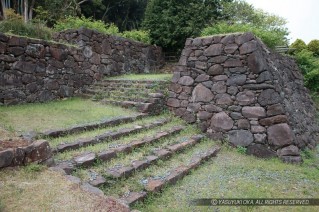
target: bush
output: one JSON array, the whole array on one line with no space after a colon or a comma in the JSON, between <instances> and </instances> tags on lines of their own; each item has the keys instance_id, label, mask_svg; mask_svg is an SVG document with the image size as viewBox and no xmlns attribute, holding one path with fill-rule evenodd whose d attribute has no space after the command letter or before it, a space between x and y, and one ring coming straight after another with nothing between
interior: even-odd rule
<instances>
[{"instance_id":1,"label":"bush","mask_svg":"<svg viewBox=\"0 0 319 212\"><path fill-rule=\"evenodd\" d=\"M311 40L308 44L307 46L308 50L314 53L314 55L319 56L319 40L318 40L314 39L316 40Z\"/></svg>"},{"instance_id":2,"label":"bush","mask_svg":"<svg viewBox=\"0 0 319 212\"><path fill-rule=\"evenodd\" d=\"M299 39L295 39L297 40L293 42L290 46L290 48L293 48L294 50L293 49L291 53L296 54L294 53L298 53L305 49L307 49L307 45L306 44L303 40Z\"/></svg>"},{"instance_id":3,"label":"bush","mask_svg":"<svg viewBox=\"0 0 319 212\"><path fill-rule=\"evenodd\" d=\"M124 31L122 34L123 37L134 40L142 42L148 44L152 43L151 42L150 36L148 31L138 30L134 30L130 31Z\"/></svg>"},{"instance_id":4,"label":"bush","mask_svg":"<svg viewBox=\"0 0 319 212\"><path fill-rule=\"evenodd\" d=\"M285 39L286 34L285 33L280 31L263 29L249 24L238 24L240 23L229 24L225 22L220 22L215 25L210 27L205 28L201 33L202 36L209 36L213 35L230 33L243 32L251 32L255 34L258 37L270 48L274 48L275 46L284 45L287 43L286 38Z\"/></svg>"},{"instance_id":5,"label":"bush","mask_svg":"<svg viewBox=\"0 0 319 212\"><path fill-rule=\"evenodd\" d=\"M68 29L77 29L82 27L98 31L105 34L118 35L119 35L119 31L118 27L113 24L106 24L103 22L99 20L93 20L92 18L78 17L69 16L63 20L59 20L54 26L55 30L58 31L62 31Z\"/></svg>"},{"instance_id":6,"label":"bush","mask_svg":"<svg viewBox=\"0 0 319 212\"><path fill-rule=\"evenodd\" d=\"M50 28L46 27L44 23L38 22L32 22L24 23L22 16L19 15L14 13L11 9L7 10L6 9L7 19L0 22L0 32L5 33L9 33L21 36L25 36L33 38L43 39L47 40L51 39L53 32Z\"/></svg>"},{"instance_id":7,"label":"bush","mask_svg":"<svg viewBox=\"0 0 319 212\"><path fill-rule=\"evenodd\" d=\"M319 61L315 56L314 58L313 52L309 51L305 49L295 55L296 60L305 78L305 85L311 90L317 92L319 91Z\"/></svg>"}]
</instances>

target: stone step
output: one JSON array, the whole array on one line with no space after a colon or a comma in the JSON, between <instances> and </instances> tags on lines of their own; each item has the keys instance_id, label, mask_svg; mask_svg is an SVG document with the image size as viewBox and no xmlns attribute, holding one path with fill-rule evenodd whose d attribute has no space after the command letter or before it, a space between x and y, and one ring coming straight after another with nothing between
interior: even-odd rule
<instances>
[{"instance_id":1,"label":"stone step","mask_svg":"<svg viewBox=\"0 0 319 212\"><path fill-rule=\"evenodd\" d=\"M169 175L167 176L163 179L159 179L155 177L151 177L147 179L145 184L144 187L144 191L138 192L133 192L127 193L121 197L121 200L126 203L126 204L131 206L132 205L138 201L142 201L146 198L148 194L160 192L164 187L168 185L172 185L176 184L177 181L182 179L185 176L192 170L197 168L198 167L205 161L212 157L216 156L219 151L220 151L220 147L215 147L205 152L199 156L194 156L188 164L180 166L169 171Z\"/></svg>"},{"instance_id":2,"label":"stone step","mask_svg":"<svg viewBox=\"0 0 319 212\"><path fill-rule=\"evenodd\" d=\"M43 132L39 134L39 136L44 137L49 137L54 138L71 134L79 133L84 131L93 130L99 128L114 126L116 126L120 124L133 122L139 119L144 118L148 116L148 114L145 114L141 113L141 114L130 116L121 117L117 117L96 123L82 125L74 126L69 128L56 130L48 130Z\"/></svg>"},{"instance_id":3,"label":"stone step","mask_svg":"<svg viewBox=\"0 0 319 212\"><path fill-rule=\"evenodd\" d=\"M124 108L134 108L139 112L144 113L148 113L152 112L152 111L154 104L152 103L137 102L133 101L119 101L103 99L101 102L103 104L111 104L123 107Z\"/></svg>"},{"instance_id":4,"label":"stone step","mask_svg":"<svg viewBox=\"0 0 319 212\"><path fill-rule=\"evenodd\" d=\"M189 147L194 145L200 141L204 136L200 135L196 135L189 138L185 141L176 144L170 145L164 148L155 151L150 155L146 156L142 159L141 160L133 161L130 165L122 167L118 167L107 169L107 173L106 173L109 177L114 179L126 177L129 177L134 174L134 171L146 169L146 168L155 163L159 160L165 160L167 159L175 153L186 149Z\"/></svg>"},{"instance_id":5,"label":"stone step","mask_svg":"<svg viewBox=\"0 0 319 212\"><path fill-rule=\"evenodd\" d=\"M150 100L146 98L136 97L125 96L121 96L111 95L112 96L108 96L103 99L105 99L115 101L125 101L134 102L149 103Z\"/></svg>"},{"instance_id":6,"label":"stone step","mask_svg":"<svg viewBox=\"0 0 319 212\"><path fill-rule=\"evenodd\" d=\"M119 145L113 148L107 149L109 150L104 150L97 153L93 153L94 155L93 157L92 152L85 153L75 157L72 160L60 162L57 166L57 167L61 168L69 174L73 171L75 167L84 165L87 166L91 166L94 162L98 161L105 162L117 157L119 153L127 153L131 152L134 148L139 148L145 145L154 143L161 139L170 137L182 131L185 128L182 126L176 126L171 129L166 131L161 131L157 133L153 136L146 136L138 140L133 140L127 144L123 145Z\"/></svg>"},{"instance_id":7,"label":"stone step","mask_svg":"<svg viewBox=\"0 0 319 212\"><path fill-rule=\"evenodd\" d=\"M73 150L90 145L94 145L103 142L107 140L115 139L135 133L145 130L157 127L157 126L161 126L169 122L171 120L167 119L163 119L155 121L151 124L141 125L137 125L133 127L129 128L122 128L118 130L105 132L104 134L99 135L92 138L79 139L79 140L72 142L58 145L53 151L55 153L59 153L64 152L69 150Z\"/></svg>"}]
</instances>

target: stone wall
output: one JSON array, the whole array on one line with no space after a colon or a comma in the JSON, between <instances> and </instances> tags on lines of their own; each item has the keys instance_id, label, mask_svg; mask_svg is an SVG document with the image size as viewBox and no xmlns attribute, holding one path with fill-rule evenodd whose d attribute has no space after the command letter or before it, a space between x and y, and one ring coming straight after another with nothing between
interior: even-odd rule
<instances>
[{"instance_id":1,"label":"stone wall","mask_svg":"<svg viewBox=\"0 0 319 212\"><path fill-rule=\"evenodd\" d=\"M77 93L80 93L82 89L105 76L112 76L127 73L147 73L155 70L164 63L160 47L148 45L122 38L113 36L104 35L92 30L82 29L77 30L70 30L62 32L56 35L56 40L78 44L78 46L74 46L61 44L23 37L9 36L0 33L0 105L4 104L6 105L30 102L42 102L72 96Z\"/></svg>"},{"instance_id":2,"label":"stone wall","mask_svg":"<svg viewBox=\"0 0 319 212\"><path fill-rule=\"evenodd\" d=\"M222 36L206 37L187 40L178 65L175 70L171 85L167 105L178 116L190 123L198 123L201 129L214 139L227 139L232 145L247 147L248 153L263 157L280 156L284 161L293 162L301 162L299 150L306 147L313 148L318 140L318 128L315 119L315 108L307 90L303 85L303 78L296 64L293 59L269 51L260 40L250 33L244 34L233 34Z\"/></svg>"},{"instance_id":3,"label":"stone wall","mask_svg":"<svg viewBox=\"0 0 319 212\"><path fill-rule=\"evenodd\" d=\"M60 44L22 37L8 36L0 33L0 104L8 105L26 102L41 102L72 96L85 86L93 83L94 77L97 73L90 69L91 65L85 57L82 49Z\"/></svg>"},{"instance_id":4,"label":"stone wall","mask_svg":"<svg viewBox=\"0 0 319 212\"><path fill-rule=\"evenodd\" d=\"M84 55L89 58L91 63L93 63L92 70L98 70L101 75L111 76L129 73L147 73L154 72L164 65L164 59L162 55L162 48L154 45L149 45L124 38L115 36L102 34L96 31L82 28L77 30L67 30L56 34L55 40L62 41L75 44L84 49Z\"/></svg>"}]
</instances>

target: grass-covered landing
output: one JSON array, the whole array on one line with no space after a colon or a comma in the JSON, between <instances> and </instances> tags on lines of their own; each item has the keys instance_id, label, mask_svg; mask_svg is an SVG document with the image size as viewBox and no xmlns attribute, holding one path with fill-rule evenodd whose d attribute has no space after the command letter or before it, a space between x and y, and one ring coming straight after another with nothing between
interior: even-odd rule
<instances>
[{"instance_id":1,"label":"grass-covered landing","mask_svg":"<svg viewBox=\"0 0 319 212\"><path fill-rule=\"evenodd\" d=\"M158 81L163 80L168 81L172 78L172 74L126 74L128 75L124 75L118 76L105 78L105 79L110 80L149 80Z\"/></svg>"},{"instance_id":2,"label":"grass-covered landing","mask_svg":"<svg viewBox=\"0 0 319 212\"><path fill-rule=\"evenodd\" d=\"M38 131L38 132L50 129L57 129L69 127L76 125L97 122L115 117L138 114L136 112L116 106L108 106L95 102L78 98L72 98L67 100L49 102L47 103L36 103L20 105L0 107L0 126L10 131L18 131L22 132L33 131Z\"/></svg>"},{"instance_id":3,"label":"grass-covered landing","mask_svg":"<svg viewBox=\"0 0 319 212\"><path fill-rule=\"evenodd\" d=\"M317 156L312 155L313 158L307 160L305 164L301 165L295 165L285 164L277 159L267 160L259 159L252 156L243 155L227 147L223 147L222 151L217 156L183 179L174 186L167 187L161 194L148 198L145 202L133 206L140 211L218 211L318 211L318 206L309 206L303 207L299 206L289 207L280 207L276 206L272 207L266 206L255 207L249 206L234 207L222 206L223 207L195 206L191 205L190 201L197 198L318 198L319 194L319 174L318 159L319 157L317 149Z\"/></svg>"}]
</instances>

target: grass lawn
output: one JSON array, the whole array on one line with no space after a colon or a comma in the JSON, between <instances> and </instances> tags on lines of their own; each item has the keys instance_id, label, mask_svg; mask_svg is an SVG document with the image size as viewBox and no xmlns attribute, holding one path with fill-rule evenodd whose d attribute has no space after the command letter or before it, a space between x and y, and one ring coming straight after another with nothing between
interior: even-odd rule
<instances>
[{"instance_id":1,"label":"grass lawn","mask_svg":"<svg viewBox=\"0 0 319 212\"><path fill-rule=\"evenodd\" d=\"M105 79L114 80L155 80L153 81L161 80L165 80L167 81L171 79L172 78L172 74L127 74L129 75L124 75L112 77L111 77Z\"/></svg>"},{"instance_id":2,"label":"grass lawn","mask_svg":"<svg viewBox=\"0 0 319 212\"><path fill-rule=\"evenodd\" d=\"M197 198L319 198L319 168L318 163L319 154L302 165L295 165L285 164L277 159L267 160L259 159L252 156L243 155L239 153L234 149L224 146L222 150L217 157L211 160L188 176L174 186L168 187L159 195L148 198L145 203L136 205L135 208L141 211L224 211L318 211L318 206L300 206L288 207L250 206L231 207L225 206L195 206L190 204L190 201Z\"/></svg>"},{"instance_id":3,"label":"grass lawn","mask_svg":"<svg viewBox=\"0 0 319 212\"><path fill-rule=\"evenodd\" d=\"M71 99L46 103L39 103L0 107L0 127L10 131L28 132L29 131L41 131L51 129L58 129L68 127L75 125L96 122L114 117L132 115L138 113L130 110L115 106L106 106L99 103L78 98L71 98Z\"/></svg>"}]
</instances>

